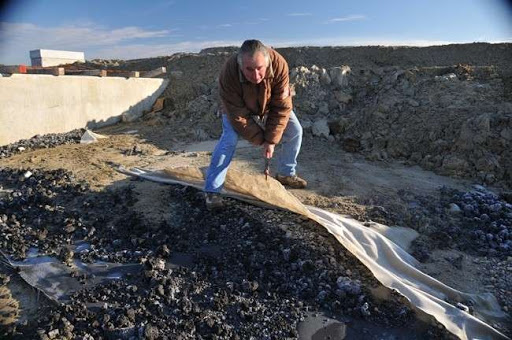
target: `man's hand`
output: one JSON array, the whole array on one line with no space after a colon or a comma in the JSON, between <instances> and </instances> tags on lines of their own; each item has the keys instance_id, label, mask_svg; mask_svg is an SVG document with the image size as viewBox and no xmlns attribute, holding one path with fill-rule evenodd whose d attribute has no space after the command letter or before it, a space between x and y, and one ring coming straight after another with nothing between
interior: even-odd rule
<instances>
[{"instance_id":1,"label":"man's hand","mask_svg":"<svg viewBox=\"0 0 512 340\"><path fill-rule=\"evenodd\" d=\"M263 145L263 153L264 157L269 159L273 157L275 146L275 144L271 144L266 142Z\"/></svg>"}]
</instances>

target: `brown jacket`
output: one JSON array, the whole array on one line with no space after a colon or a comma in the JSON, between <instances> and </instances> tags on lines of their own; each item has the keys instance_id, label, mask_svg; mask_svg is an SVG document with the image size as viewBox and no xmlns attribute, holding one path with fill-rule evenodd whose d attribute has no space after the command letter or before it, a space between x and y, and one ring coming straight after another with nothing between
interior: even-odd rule
<instances>
[{"instance_id":1,"label":"brown jacket","mask_svg":"<svg viewBox=\"0 0 512 340\"><path fill-rule=\"evenodd\" d=\"M288 65L285 59L277 52L269 48L270 64L266 71L265 78L258 84L250 83L244 76L237 63L236 55L229 58L224 65L219 77L219 91L223 113L227 115L235 131L245 139L258 146L265 142L276 144L280 141L284 130L288 122L290 113L292 109L292 98L290 94ZM262 116L266 115L265 129L261 128L255 121L252 116Z\"/></svg>"}]
</instances>

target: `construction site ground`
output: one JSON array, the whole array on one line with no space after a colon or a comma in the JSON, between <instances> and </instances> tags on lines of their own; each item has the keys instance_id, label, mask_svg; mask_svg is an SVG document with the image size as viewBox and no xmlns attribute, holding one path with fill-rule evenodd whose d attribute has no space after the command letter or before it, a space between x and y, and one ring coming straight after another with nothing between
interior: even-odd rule
<instances>
[{"instance_id":1,"label":"construction site ground","mask_svg":"<svg viewBox=\"0 0 512 340\"><path fill-rule=\"evenodd\" d=\"M2 264L1 284L11 292L2 292L2 303L13 311L4 315L2 334L11 338L173 338L270 339L324 337L354 339L454 339L442 325L416 311L401 295L386 290L360 262L319 225L293 213L253 206L230 198L222 211L207 211L202 191L177 185L164 185L131 177L117 171L118 167L157 170L180 167L206 167L221 131L216 76L231 50L213 49L199 53L130 61L95 61L93 66L142 71L167 66L170 85L162 96L161 110L147 113L141 120L94 130L107 137L90 144L79 144L80 131L0 148L1 249L13 262L26 259L33 248L71 267L72 261L140 264L137 270L121 279L90 286L91 278L75 273L71 276L84 285L59 305L43 297L20 280L15 267ZM511 337L512 281L512 212L511 175L512 105L510 101L510 44L469 44L424 48L294 48L281 50L290 64L290 78L296 89L295 110L305 130L297 171L309 183L306 189L289 191L303 203L350 217L369 225L373 222L414 229L419 235L407 251L420 261L420 270L463 293L493 293L506 316L489 322L494 328ZM240 141L231 168L264 176L263 150ZM86 251L75 249L78 239L90 245Z\"/></svg>"}]
</instances>

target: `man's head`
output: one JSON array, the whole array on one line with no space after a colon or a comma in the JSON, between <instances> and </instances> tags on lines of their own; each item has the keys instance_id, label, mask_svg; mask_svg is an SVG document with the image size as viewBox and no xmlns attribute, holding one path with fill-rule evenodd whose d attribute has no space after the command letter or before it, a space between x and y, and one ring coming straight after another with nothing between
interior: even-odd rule
<instances>
[{"instance_id":1,"label":"man's head","mask_svg":"<svg viewBox=\"0 0 512 340\"><path fill-rule=\"evenodd\" d=\"M237 62L245 77L250 82L256 84L260 83L264 78L268 67L270 63L270 57L267 48L259 40L247 40L242 44L237 57Z\"/></svg>"}]
</instances>

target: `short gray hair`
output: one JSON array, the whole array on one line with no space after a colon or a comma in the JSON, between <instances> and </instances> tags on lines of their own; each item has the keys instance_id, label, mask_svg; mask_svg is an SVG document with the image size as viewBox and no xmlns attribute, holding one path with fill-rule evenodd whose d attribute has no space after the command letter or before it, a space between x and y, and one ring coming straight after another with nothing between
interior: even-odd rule
<instances>
[{"instance_id":1,"label":"short gray hair","mask_svg":"<svg viewBox=\"0 0 512 340\"><path fill-rule=\"evenodd\" d=\"M248 40L244 41L239 51L237 56L237 60L239 67L242 67L243 57L244 55L248 55L252 57L257 53L261 52L264 56L268 66L270 63L270 56L267 48L261 41L253 39L254 40Z\"/></svg>"}]
</instances>

